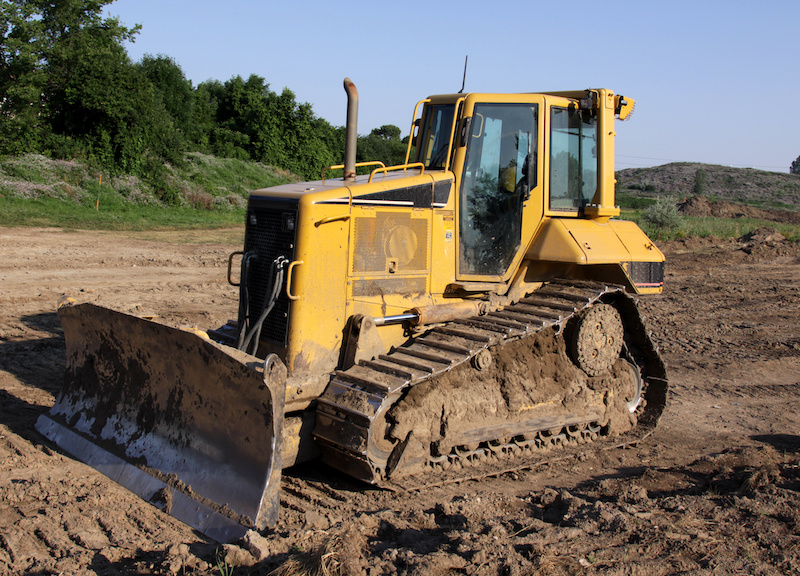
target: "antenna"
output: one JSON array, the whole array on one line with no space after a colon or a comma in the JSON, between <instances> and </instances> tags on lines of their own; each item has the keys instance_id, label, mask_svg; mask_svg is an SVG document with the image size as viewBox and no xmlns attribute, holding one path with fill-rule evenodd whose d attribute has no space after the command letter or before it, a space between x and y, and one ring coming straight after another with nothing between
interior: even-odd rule
<instances>
[{"instance_id":1,"label":"antenna","mask_svg":"<svg viewBox=\"0 0 800 576\"><path fill-rule=\"evenodd\" d=\"M458 93L463 93L464 91L466 76L468 59L468 54L465 58L465 63L461 89Z\"/></svg>"}]
</instances>

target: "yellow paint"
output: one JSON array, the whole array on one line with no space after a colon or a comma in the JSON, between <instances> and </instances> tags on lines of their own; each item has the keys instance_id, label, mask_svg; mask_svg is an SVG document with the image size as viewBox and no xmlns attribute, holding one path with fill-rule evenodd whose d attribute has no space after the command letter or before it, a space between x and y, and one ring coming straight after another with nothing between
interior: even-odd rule
<instances>
[{"instance_id":1,"label":"yellow paint","mask_svg":"<svg viewBox=\"0 0 800 576\"><path fill-rule=\"evenodd\" d=\"M560 405L562 403L559 401L550 401L546 402L528 405L529 404L524 404L518 409L518 413L526 412L527 411L534 410L538 408Z\"/></svg>"},{"instance_id":2,"label":"yellow paint","mask_svg":"<svg viewBox=\"0 0 800 576\"><path fill-rule=\"evenodd\" d=\"M302 381L300 375L307 374L310 380L337 367L346 323L355 313L378 317L400 314L420 306L461 301L465 290L504 292L522 269L528 281L539 281L558 276L626 282L629 262L663 263L664 256L635 224L614 219L620 212L614 201L614 165L615 115L629 117L634 100L618 96L608 89L540 94L490 94L478 93L432 96L422 102L422 116L433 106L451 104L460 112L443 140L450 145L442 171L415 164L379 169L348 183L339 178L279 186L253 192L253 197L297 202L298 210L295 253L288 272L291 303L287 349L275 350L286 362L294 383ZM463 274L459 272L460 196L469 138L464 119L470 118L474 125L485 121L475 113L476 105L494 103L538 105L536 150L535 184L522 204L520 242L506 271L497 275ZM573 209L550 209L550 178L551 110L555 108L577 111L581 105L596 127L596 189L589 203ZM410 188L423 195L450 189L445 204L392 199L392 191ZM403 325L379 326L380 337L387 349L401 344L409 337ZM516 168L504 174L504 188L510 193L522 173ZM432 140L424 142L421 129L414 149L431 151ZM660 288L637 289L640 293L659 292ZM407 158L412 163L425 158Z\"/></svg>"}]
</instances>

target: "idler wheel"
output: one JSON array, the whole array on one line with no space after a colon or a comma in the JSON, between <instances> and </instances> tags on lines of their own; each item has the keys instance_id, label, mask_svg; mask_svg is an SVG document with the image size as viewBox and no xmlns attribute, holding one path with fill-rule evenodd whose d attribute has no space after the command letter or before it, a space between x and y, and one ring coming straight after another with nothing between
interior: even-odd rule
<instances>
[{"instance_id":1,"label":"idler wheel","mask_svg":"<svg viewBox=\"0 0 800 576\"><path fill-rule=\"evenodd\" d=\"M621 317L617 309L608 304L599 303L591 307L577 319L568 342L570 355L575 364L590 376L596 376L607 372L619 356L623 342L624 331Z\"/></svg>"}]
</instances>

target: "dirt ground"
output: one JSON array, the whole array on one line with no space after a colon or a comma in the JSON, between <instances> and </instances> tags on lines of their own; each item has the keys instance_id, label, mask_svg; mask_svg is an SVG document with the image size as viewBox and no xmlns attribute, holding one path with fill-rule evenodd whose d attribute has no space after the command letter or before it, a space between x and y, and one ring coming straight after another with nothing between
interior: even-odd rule
<instances>
[{"instance_id":1,"label":"dirt ground","mask_svg":"<svg viewBox=\"0 0 800 576\"><path fill-rule=\"evenodd\" d=\"M317 463L286 472L279 528L262 535L251 532L238 544L223 546L210 541L49 444L34 428L35 419L53 403L64 371L64 343L54 305L63 294L178 325L218 326L236 314L236 292L225 280L227 254L238 248L234 233L230 243L198 244L199 233L142 236L47 229L0 229L0 574L247 574L290 573L316 567L317 574L642 575L682 574L745 575L800 574L800 247L768 233L754 235L746 242L689 239L666 246L668 270L664 295L642 298L641 307L669 368L671 400L655 433L638 446L583 453L534 470L401 495L367 487Z\"/></svg>"}]
</instances>

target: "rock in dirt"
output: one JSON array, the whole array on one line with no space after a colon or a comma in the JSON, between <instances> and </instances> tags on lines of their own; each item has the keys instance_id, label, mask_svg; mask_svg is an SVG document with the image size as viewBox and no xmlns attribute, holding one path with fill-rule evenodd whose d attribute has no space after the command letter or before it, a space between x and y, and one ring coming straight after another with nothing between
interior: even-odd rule
<instances>
[{"instance_id":1,"label":"rock in dirt","mask_svg":"<svg viewBox=\"0 0 800 576\"><path fill-rule=\"evenodd\" d=\"M222 548L222 553L220 556L220 561L229 566L235 567L246 566L251 566L256 563L256 559L250 551L239 546L231 544L224 544Z\"/></svg>"},{"instance_id":2,"label":"rock in dirt","mask_svg":"<svg viewBox=\"0 0 800 576\"><path fill-rule=\"evenodd\" d=\"M245 535L243 539L243 545L257 561L261 561L270 555L270 545L269 540L254 530L249 530Z\"/></svg>"},{"instance_id":3,"label":"rock in dirt","mask_svg":"<svg viewBox=\"0 0 800 576\"><path fill-rule=\"evenodd\" d=\"M785 241L787 239L782 234L773 228L769 227L761 227L749 233L744 235L738 239L741 242L752 245L768 243L774 244Z\"/></svg>"}]
</instances>

